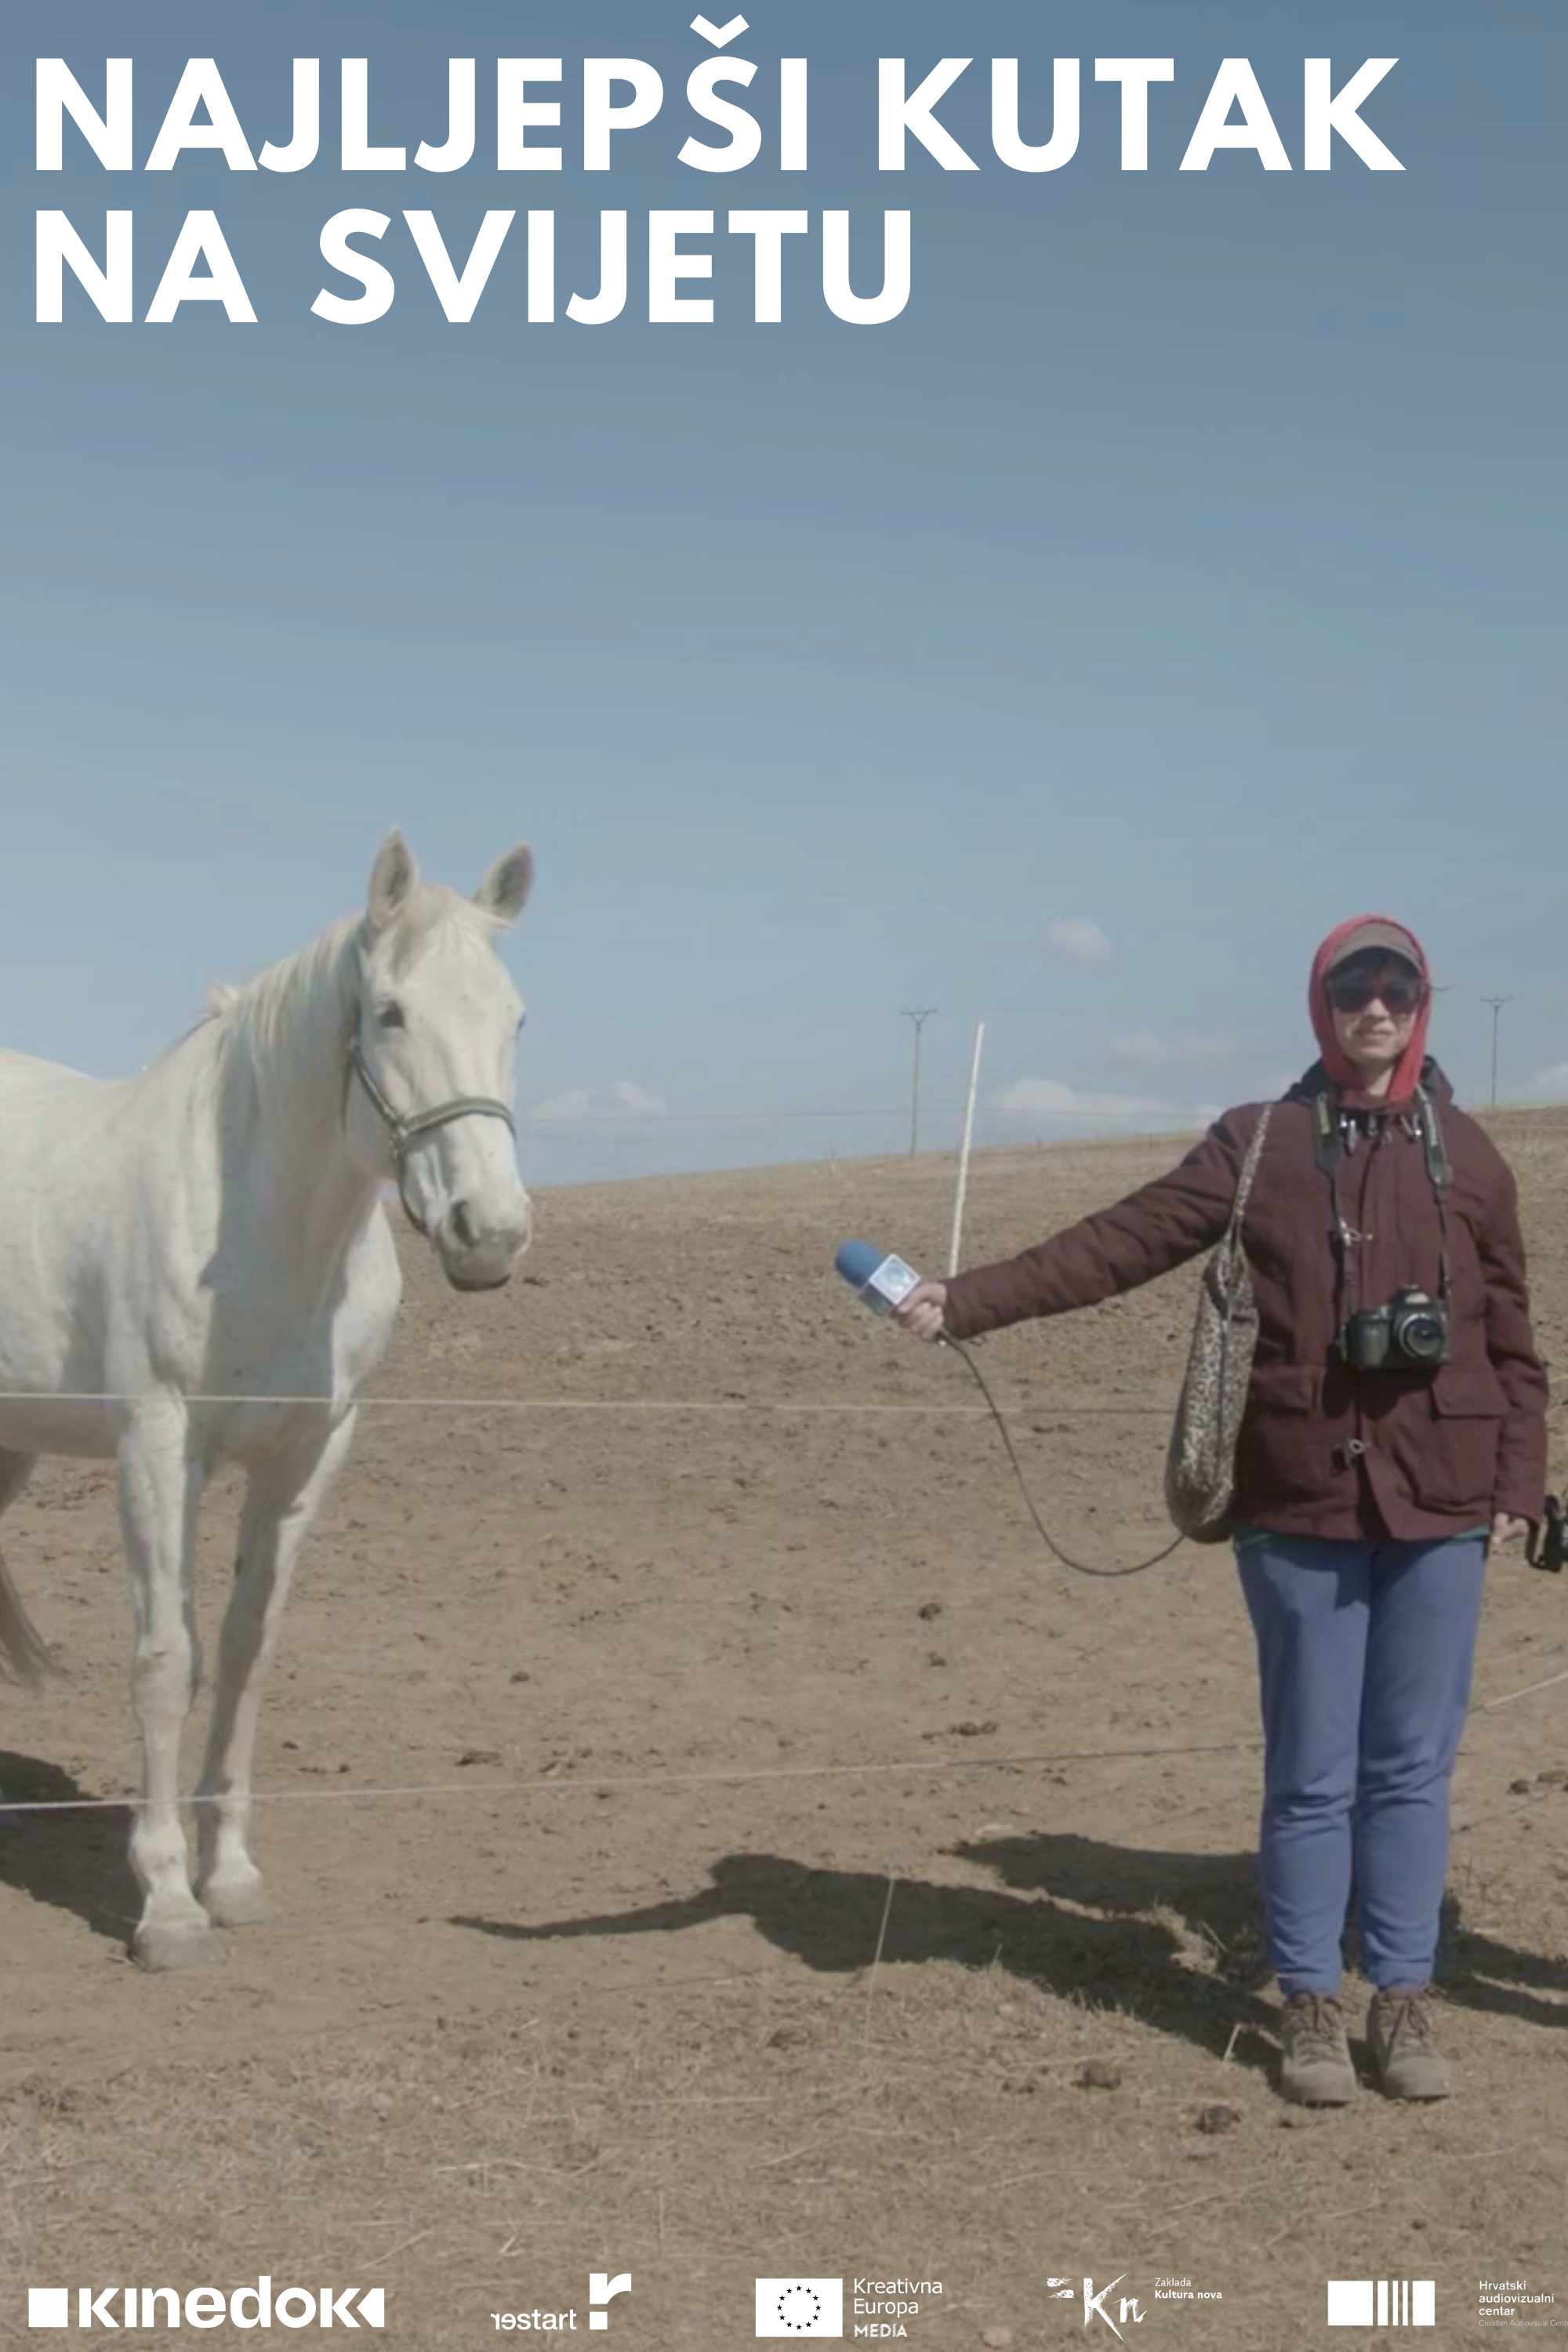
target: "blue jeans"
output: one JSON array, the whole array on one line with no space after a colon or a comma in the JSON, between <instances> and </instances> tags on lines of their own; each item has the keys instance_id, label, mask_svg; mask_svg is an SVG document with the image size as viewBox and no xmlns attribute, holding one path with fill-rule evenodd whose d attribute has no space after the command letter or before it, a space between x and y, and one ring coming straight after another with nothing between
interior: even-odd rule
<instances>
[{"instance_id":1,"label":"blue jeans","mask_svg":"<svg viewBox=\"0 0 1568 2352\"><path fill-rule=\"evenodd\" d=\"M1441 1542L1342 1541L1254 1533L1237 1543L1238 1570L1257 1641L1266 1757L1258 1869L1270 1957L1283 1992L1335 1992L1341 1979L1342 1930L1354 1881L1367 1976L1375 1987L1426 1985L1433 1974L1447 1859L1449 1782L1468 1708L1488 1545L1481 1533Z\"/></svg>"}]
</instances>

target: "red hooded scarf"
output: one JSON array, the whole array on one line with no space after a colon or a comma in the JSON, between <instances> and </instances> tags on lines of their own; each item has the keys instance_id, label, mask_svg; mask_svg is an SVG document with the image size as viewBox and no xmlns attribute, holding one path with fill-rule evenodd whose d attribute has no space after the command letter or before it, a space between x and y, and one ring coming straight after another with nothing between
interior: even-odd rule
<instances>
[{"instance_id":1,"label":"red hooded scarf","mask_svg":"<svg viewBox=\"0 0 1568 2352\"><path fill-rule=\"evenodd\" d=\"M1385 916L1362 915L1336 928L1321 944L1312 963L1309 997L1310 1017L1325 1071L1341 1093L1372 1104L1373 1098L1365 1096L1355 1069L1338 1044L1326 984L1329 969L1353 934L1370 925L1397 933L1404 945L1387 951L1404 954L1418 971L1427 992L1415 1020L1410 1039L1394 1071L1387 1096L1377 1099L1376 1108L1390 1108L1411 1100L1419 1081L1426 1056L1431 1005L1429 970L1424 950L1408 928Z\"/></svg>"}]
</instances>

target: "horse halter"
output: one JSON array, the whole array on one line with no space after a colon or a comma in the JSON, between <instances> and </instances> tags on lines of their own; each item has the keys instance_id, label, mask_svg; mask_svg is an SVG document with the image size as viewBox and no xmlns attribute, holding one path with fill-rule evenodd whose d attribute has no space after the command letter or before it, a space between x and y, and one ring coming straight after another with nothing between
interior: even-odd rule
<instances>
[{"instance_id":1,"label":"horse halter","mask_svg":"<svg viewBox=\"0 0 1568 2352\"><path fill-rule=\"evenodd\" d=\"M424 1238L428 1239L428 1227L411 1203L405 1181L406 1159L411 1147L426 1136L467 1116L481 1116L501 1119L515 1139L516 1129L512 1110L498 1098L473 1097L458 1097L429 1108L400 1115L394 1109L370 1071L355 1034L349 1044L345 1074L345 1109L349 1081L356 1076L388 1133L400 1202L412 1226Z\"/></svg>"}]
</instances>

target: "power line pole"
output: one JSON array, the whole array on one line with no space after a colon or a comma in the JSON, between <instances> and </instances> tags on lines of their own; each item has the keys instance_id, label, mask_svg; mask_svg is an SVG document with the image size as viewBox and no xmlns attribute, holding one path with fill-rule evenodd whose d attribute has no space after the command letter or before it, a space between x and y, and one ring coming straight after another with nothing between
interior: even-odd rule
<instances>
[{"instance_id":1,"label":"power line pole","mask_svg":"<svg viewBox=\"0 0 1568 2352\"><path fill-rule=\"evenodd\" d=\"M921 1037L924 1023L939 1009L934 1006L904 1011L901 1017L909 1018L914 1025L913 1067L910 1156L913 1158L917 1154L921 1070Z\"/></svg>"},{"instance_id":2,"label":"power line pole","mask_svg":"<svg viewBox=\"0 0 1568 2352\"><path fill-rule=\"evenodd\" d=\"M1499 1049L1499 1036L1501 1009L1512 1000L1511 996L1488 996L1480 1000L1492 1008L1492 1035L1490 1102L1493 1108L1497 1108L1498 1100Z\"/></svg>"}]
</instances>

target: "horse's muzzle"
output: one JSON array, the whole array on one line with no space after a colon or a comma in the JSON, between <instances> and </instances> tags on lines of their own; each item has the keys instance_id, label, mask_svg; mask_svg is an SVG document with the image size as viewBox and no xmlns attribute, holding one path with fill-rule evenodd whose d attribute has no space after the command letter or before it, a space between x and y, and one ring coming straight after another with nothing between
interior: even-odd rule
<instances>
[{"instance_id":1,"label":"horse's muzzle","mask_svg":"<svg viewBox=\"0 0 1568 2352\"><path fill-rule=\"evenodd\" d=\"M506 1270L494 1276L480 1277L460 1273L448 1265L443 1268L449 1286L459 1293L475 1295L497 1290L507 1286L511 1279L512 1268L509 1266Z\"/></svg>"},{"instance_id":2,"label":"horse's muzzle","mask_svg":"<svg viewBox=\"0 0 1568 2352\"><path fill-rule=\"evenodd\" d=\"M532 1219L531 1204L525 1200L502 1221L480 1223L465 1201L455 1202L432 1239L448 1284L457 1290L473 1292L504 1287L531 1240Z\"/></svg>"}]
</instances>

